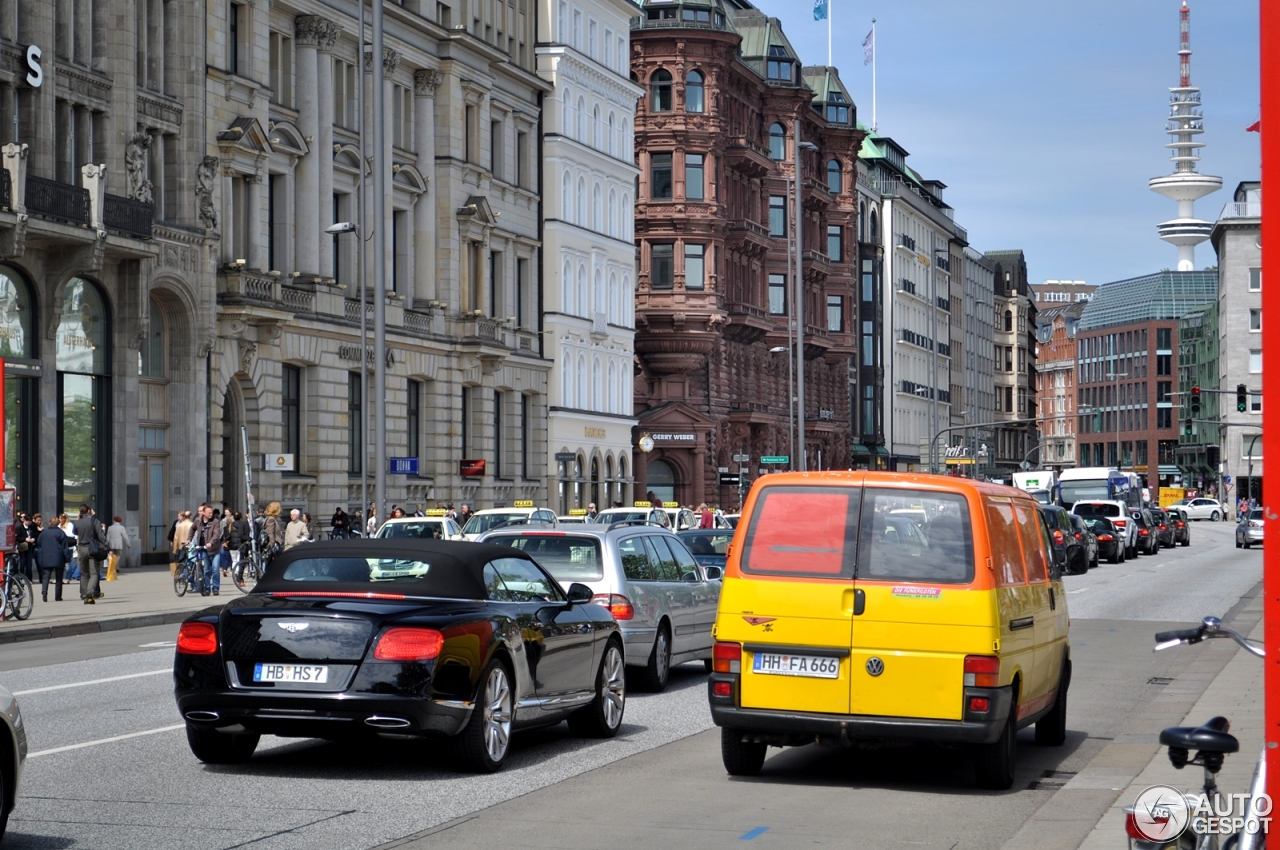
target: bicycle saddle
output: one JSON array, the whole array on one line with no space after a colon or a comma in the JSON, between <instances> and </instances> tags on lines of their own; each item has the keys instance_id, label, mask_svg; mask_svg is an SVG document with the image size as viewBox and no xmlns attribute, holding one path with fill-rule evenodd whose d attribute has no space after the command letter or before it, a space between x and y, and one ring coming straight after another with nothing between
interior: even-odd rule
<instances>
[{"instance_id":1,"label":"bicycle saddle","mask_svg":"<svg viewBox=\"0 0 1280 850\"><path fill-rule=\"evenodd\" d=\"M1239 751L1239 740L1227 732L1230 723L1227 718L1218 715L1199 727L1172 727L1164 729L1159 736L1159 743L1172 748L1221 753L1235 753Z\"/></svg>"}]
</instances>

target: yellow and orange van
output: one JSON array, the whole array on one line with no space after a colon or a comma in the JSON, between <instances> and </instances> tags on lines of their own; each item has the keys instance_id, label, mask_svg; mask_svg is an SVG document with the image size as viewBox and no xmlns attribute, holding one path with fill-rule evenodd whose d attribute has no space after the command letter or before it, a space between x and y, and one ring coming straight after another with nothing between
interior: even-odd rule
<instances>
[{"instance_id":1,"label":"yellow and orange van","mask_svg":"<svg viewBox=\"0 0 1280 850\"><path fill-rule=\"evenodd\" d=\"M713 720L722 730L722 755L729 774L752 775L760 771L768 746L932 741L973 745L978 785L1002 790L1013 784L1017 730L1035 723L1036 743L1059 746L1064 740L1070 656L1066 599L1038 502L1019 489L954 477L863 471L777 474L758 480L747 500L726 565L716 622L709 696Z\"/></svg>"}]
</instances>

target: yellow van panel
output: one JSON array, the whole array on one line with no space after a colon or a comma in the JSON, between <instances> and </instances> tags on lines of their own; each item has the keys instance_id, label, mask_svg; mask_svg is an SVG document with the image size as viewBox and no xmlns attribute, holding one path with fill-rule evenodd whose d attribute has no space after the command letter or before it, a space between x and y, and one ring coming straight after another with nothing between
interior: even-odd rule
<instances>
[{"instance_id":1,"label":"yellow van panel","mask_svg":"<svg viewBox=\"0 0 1280 850\"><path fill-rule=\"evenodd\" d=\"M963 653L888 651L857 648L850 657L851 683L851 714L960 720L963 714ZM868 662L872 657L880 659L882 672L875 677L868 672Z\"/></svg>"},{"instance_id":2,"label":"yellow van panel","mask_svg":"<svg viewBox=\"0 0 1280 850\"><path fill-rule=\"evenodd\" d=\"M838 714L850 714L849 695L849 658L840 659L839 678L832 679L753 673L754 654L744 650L742 660L741 692L740 697L742 707Z\"/></svg>"}]
</instances>

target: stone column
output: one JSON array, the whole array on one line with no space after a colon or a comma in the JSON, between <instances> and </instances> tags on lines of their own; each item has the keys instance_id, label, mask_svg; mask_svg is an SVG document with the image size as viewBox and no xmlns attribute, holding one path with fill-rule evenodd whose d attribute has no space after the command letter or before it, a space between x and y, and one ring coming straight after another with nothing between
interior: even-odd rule
<instances>
[{"instance_id":1,"label":"stone column","mask_svg":"<svg viewBox=\"0 0 1280 850\"><path fill-rule=\"evenodd\" d=\"M435 91L444 77L438 70L415 70L414 79L414 136L418 167L427 184L427 190L418 197L415 207L413 238L414 242L413 297L423 305L438 298L436 283L436 229L434 200L430 197L435 189L434 180L435 145Z\"/></svg>"},{"instance_id":2,"label":"stone column","mask_svg":"<svg viewBox=\"0 0 1280 850\"><path fill-rule=\"evenodd\" d=\"M404 211L405 223L404 231L400 236L404 239L399 243L399 253L404 256L404 262L400 265L400 258L396 256L396 261L404 272L403 278L398 283L397 294L404 298L404 308L409 309L414 308L415 298L415 282L414 244L416 202Z\"/></svg>"},{"instance_id":3,"label":"stone column","mask_svg":"<svg viewBox=\"0 0 1280 850\"><path fill-rule=\"evenodd\" d=\"M314 276L319 267L321 217L319 203L319 159L323 154L317 152L318 120L318 75L317 48L323 25L332 23L315 16L300 16L295 19L295 59L296 101L299 115L298 127L310 149L308 153L299 159L294 169L295 207L295 263L299 270Z\"/></svg>"},{"instance_id":4,"label":"stone column","mask_svg":"<svg viewBox=\"0 0 1280 850\"><path fill-rule=\"evenodd\" d=\"M30 145L29 167L32 174L47 178L55 177L56 121L55 50L44 46L42 60L44 83L38 90L19 88L22 137L18 141ZM18 0L18 34L25 44L54 45L54 5L46 0Z\"/></svg>"},{"instance_id":5,"label":"stone column","mask_svg":"<svg viewBox=\"0 0 1280 850\"><path fill-rule=\"evenodd\" d=\"M318 23L316 27L317 69L317 130L311 156L315 157L318 170L318 193L319 229L323 229L334 223L333 208L333 149L334 91L332 49L339 31L337 24L327 19L315 18ZM333 279L337 275L332 262L332 252L327 245L322 244L318 254L320 276Z\"/></svg>"},{"instance_id":6,"label":"stone column","mask_svg":"<svg viewBox=\"0 0 1280 850\"><path fill-rule=\"evenodd\" d=\"M147 53L147 87L154 91L165 92L165 48L164 5L166 0L139 0L139 2L146 2L148 7L148 24L149 30L146 37L150 48ZM102 3L106 0L95 0L95 3Z\"/></svg>"},{"instance_id":7,"label":"stone column","mask_svg":"<svg viewBox=\"0 0 1280 850\"><path fill-rule=\"evenodd\" d=\"M246 210L245 233L247 269L264 271L262 249L265 239L262 224L262 209L264 202L262 187L264 174L245 175L245 204Z\"/></svg>"}]
</instances>

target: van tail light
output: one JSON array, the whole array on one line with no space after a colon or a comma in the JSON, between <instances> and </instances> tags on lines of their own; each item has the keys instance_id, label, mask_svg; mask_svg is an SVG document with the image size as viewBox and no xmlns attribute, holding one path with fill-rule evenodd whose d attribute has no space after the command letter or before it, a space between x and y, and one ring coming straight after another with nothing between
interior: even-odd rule
<instances>
[{"instance_id":1,"label":"van tail light","mask_svg":"<svg viewBox=\"0 0 1280 850\"><path fill-rule=\"evenodd\" d=\"M444 640L443 634L435 629L404 627L397 627L389 630L382 635L374 649L373 658L383 661L416 662L434 659L440 654Z\"/></svg>"},{"instance_id":2,"label":"van tail light","mask_svg":"<svg viewBox=\"0 0 1280 850\"><path fill-rule=\"evenodd\" d=\"M1113 536L1109 534L1101 534L1097 536L1097 540L1101 542L1110 542L1114 540Z\"/></svg>"},{"instance_id":3,"label":"van tail light","mask_svg":"<svg viewBox=\"0 0 1280 850\"><path fill-rule=\"evenodd\" d=\"M740 644L729 642L715 642L713 649L713 671L721 673L739 673L741 669L741 663L742 649Z\"/></svg>"},{"instance_id":4,"label":"van tail light","mask_svg":"<svg viewBox=\"0 0 1280 850\"><path fill-rule=\"evenodd\" d=\"M717 697L732 697L732 683L728 681L721 681L713 683L713 695Z\"/></svg>"},{"instance_id":5,"label":"van tail light","mask_svg":"<svg viewBox=\"0 0 1280 850\"><path fill-rule=\"evenodd\" d=\"M968 687L976 687L993 688L998 687L999 671L999 658L994 656L969 655L964 658L964 685Z\"/></svg>"},{"instance_id":6,"label":"van tail light","mask_svg":"<svg viewBox=\"0 0 1280 850\"><path fill-rule=\"evenodd\" d=\"M1064 536L1061 530L1055 529L1053 532L1054 543L1061 545L1064 541Z\"/></svg>"},{"instance_id":7,"label":"van tail light","mask_svg":"<svg viewBox=\"0 0 1280 850\"><path fill-rule=\"evenodd\" d=\"M213 624L205 622L189 622L181 624L176 643L176 651L181 654L198 655L213 655L217 652L218 641L216 629Z\"/></svg>"},{"instance_id":8,"label":"van tail light","mask_svg":"<svg viewBox=\"0 0 1280 850\"><path fill-rule=\"evenodd\" d=\"M985 697L971 697L969 700L969 711L979 713L987 713L990 709L990 700Z\"/></svg>"},{"instance_id":9,"label":"van tail light","mask_svg":"<svg viewBox=\"0 0 1280 850\"><path fill-rule=\"evenodd\" d=\"M635 611L633 604L626 596L619 594L594 594L592 601L609 609L612 616L618 621L634 619Z\"/></svg>"}]
</instances>

